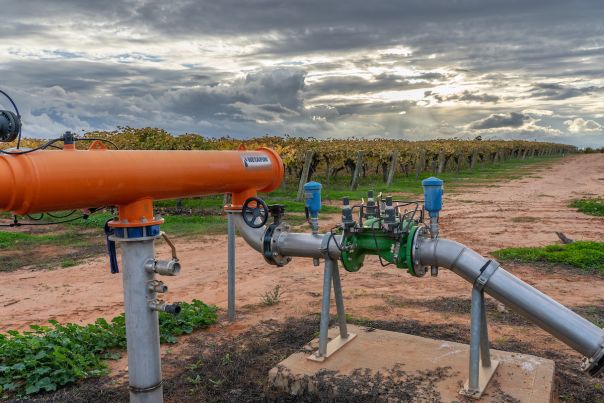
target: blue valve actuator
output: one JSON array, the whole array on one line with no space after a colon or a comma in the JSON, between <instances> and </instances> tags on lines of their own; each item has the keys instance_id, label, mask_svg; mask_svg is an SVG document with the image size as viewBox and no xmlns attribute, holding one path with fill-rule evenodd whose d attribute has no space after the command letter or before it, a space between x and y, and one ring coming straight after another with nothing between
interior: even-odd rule
<instances>
[{"instance_id":1,"label":"blue valve actuator","mask_svg":"<svg viewBox=\"0 0 604 403\"><path fill-rule=\"evenodd\" d=\"M429 212L429 217L437 217L442 209L442 201L444 190L444 183L440 178L433 177L422 180L422 184L424 192L424 205L425 209Z\"/></svg>"},{"instance_id":2,"label":"blue valve actuator","mask_svg":"<svg viewBox=\"0 0 604 403\"><path fill-rule=\"evenodd\" d=\"M322 186L319 182L312 181L305 184L303 188L304 190L305 201L306 207L310 213L310 217L317 218L319 212L321 208L321 192Z\"/></svg>"}]
</instances>

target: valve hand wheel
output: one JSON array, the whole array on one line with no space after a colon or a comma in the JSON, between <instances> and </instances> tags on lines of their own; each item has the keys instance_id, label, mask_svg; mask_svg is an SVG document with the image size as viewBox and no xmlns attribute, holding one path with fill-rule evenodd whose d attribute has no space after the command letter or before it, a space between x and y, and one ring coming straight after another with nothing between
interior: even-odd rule
<instances>
[{"instance_id":1,"label":"valve hand wheel","mask_svg":"<svg viewBox=\"0 0 604 403\"><path fill-rule=\"evenodd\" d=\"M269 212L267 204L261 199L257 197L249 197L244 203L242 209L242 217L245 223L249 226L253 228L259 228L265 225L268 219Z\"/></svg>"}]
</instances>

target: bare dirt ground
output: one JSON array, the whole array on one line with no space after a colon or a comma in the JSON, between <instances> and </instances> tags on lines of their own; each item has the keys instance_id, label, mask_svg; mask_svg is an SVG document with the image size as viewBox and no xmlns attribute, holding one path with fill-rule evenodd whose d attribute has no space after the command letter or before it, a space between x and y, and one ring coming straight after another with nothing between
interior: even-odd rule
<instances>
[{"instance_id":1,"label":"bare dirt ground","mask_svg":"<svg viewBox=\"0 0 604 403\"><path fill-rule=\"evenodd\" d=\"M529 175L519 179L482 186L470 185L446 194L440 236L462 242L486 256L493 250L513 246L539 246L559 242L554 231L561 231L575 240L604 240L604 220L579 213L567 206L570 201L577 198L604 194L604 154L573 156L542 165ZM0 290L0 331L25 328L31 324L41 324L53 319L63 322L89 323L102 316L109 319L123 311L121 275L110 275L106 257L102 256L71 268L31 272L22 270L3 274L4 285ZM443 270L437 278L415 278L396 268L382 268L377 260L370 258L358 274L341 271L347 313L356 318L383 320L411 319L420 323L469 325L469 314L453 309L438 309L441 297L464 302L469 299L470 285L453 273ZM210 332L240 333L263 320L305 316L319 311L322 282L322 267L313 267L312 261L298 258L286 267L280 268L266 264L260 255L238 238L237 243L237 293L238 319L235 324L224 324ZM178 239L176 243L183 269L178 277L165 279L170 288L167 299L173 301L199 299L226 309L226 236L214 236L195 239ZM604 278L564 269L553 270L520 264L504 265L511 272L567 306L603 305ZM492 340L504 341L512 337L526 343L545 345L553 352L575 355L573 351L534 326L519 326L495 320L490 322L490 336ZM278 285L284 293L278 305L270 306L263 305L261 295ZM160 243L157 250L160 256L170 256L167 247ZM115 371L123 372L125 360L111 364ZM177 347L163 350L170 356L179 351Z\"/></svg>"}]
</instances>

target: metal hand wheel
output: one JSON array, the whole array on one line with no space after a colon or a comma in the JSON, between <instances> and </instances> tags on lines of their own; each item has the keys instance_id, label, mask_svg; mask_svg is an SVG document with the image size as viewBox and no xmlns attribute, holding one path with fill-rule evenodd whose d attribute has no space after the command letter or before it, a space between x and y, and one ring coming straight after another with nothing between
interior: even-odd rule
<instances>
[{"instance_id":1,"label":"metal hand wheel","mask_svg":"<svg viewBox=\"0 0 604 403\"><path fill-rule=\"evenodd\" d=\"M245 223L249 226L253 228L259 228L265 225L268 219L269 213L268 207L266 203L261 199L257 197L249 197L244 203L242 209L242 216Z\"/></svg>"}]
</instances>

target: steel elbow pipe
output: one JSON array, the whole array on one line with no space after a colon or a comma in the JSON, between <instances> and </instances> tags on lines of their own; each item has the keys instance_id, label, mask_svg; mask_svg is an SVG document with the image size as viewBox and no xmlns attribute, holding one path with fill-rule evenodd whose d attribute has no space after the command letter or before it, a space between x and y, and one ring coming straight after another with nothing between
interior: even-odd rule
<instances>
[{"instance_id":1,"label":"steel elbow pipe","mask_svg":"<svg viewBox=\"0 0 604 403\"><path fill-rule=\"evenodd\" d=\"M604 331L600 328L508 272L496 263L491 275L482 285L485 292L506 305L586 357L582 369L593 376L599 374L604 367ZM418 260L421 265L428 266L441 266L449 269L474 285L481 276L481 269L485 268L488 260L476 252L457 242L440 238L434 239L418 238L414 247L414 260Z\"/></svg>"},{"instance_id":2,"label":"steel elbow pipe","mask_svg":"<svg viewBox=\"0 0 604 403\"><path fill-rule=\"evenodd\" d=\"M238 212L230 212L227 214L232 214L232 218L234 222L236 229L239 233L250 246L258 252L262 253L263 249L263 240L266 227L254 228L247 225L243 219L241 212L237 211Z\"/></svg>"},{"instance_id":3,"label":"steel elbow pipe","mask_svg":"<svg viewBox=\"0 0 604 403\"><path fill-rule=\"evenodd\" d=\"M274 237L274 242L271 242L272 251L280 255L290 257L299 257L324 258L328 250L330 257L336 259L340 258L341 253L337 245L341 245L342 235L320 234L294 233L283 231ZM240 212L230 212L233 216L234 223L237 230L244 239L252 248L261 253L264 253L264 242L266 227L254 228L249 227L244 221Z\"/></svg>"}]
</instances>

